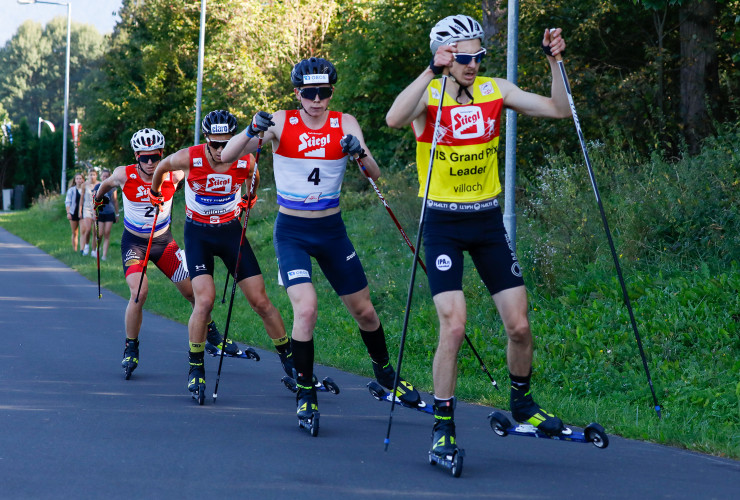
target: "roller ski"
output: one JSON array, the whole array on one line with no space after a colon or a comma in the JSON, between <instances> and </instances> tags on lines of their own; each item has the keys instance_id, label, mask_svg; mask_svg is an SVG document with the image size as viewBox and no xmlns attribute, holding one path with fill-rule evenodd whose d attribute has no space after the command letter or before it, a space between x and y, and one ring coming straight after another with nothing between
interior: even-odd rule
<instances>
[{"instance_id":1,"label":"roller ski","mask_svg":"<svg viewBox=\"0 0 740 500\"><path fill-rule=\"evenodd\" d=\"M430 465L439 465L449 470L454 477L460 477L463 466L464 450L458 447L455 434L454 411L455 399L440 401L435 398L434 410L435 422L432 435L432 446L428 453L428 458Z\"/></svg>"},{"instance_id":2,"label":"roller ski","mask_svg":"<svg viewBox=\"0 0 740 500\"><path fill-rule=\"evenodd\" d=\"M370 394L377 400L391 402L393 401L393 397L389 391L385 390L385 388L375 381L371 381L367 385ZM411 405L404 402L405 401L397 396L396 395L395 402L401 406L417 410L429 414L433 414L433 410L427 403L420 399L416 405Z\"/></svg>"},{"instance_id":3,"label":"roller ski","mask_svg":"<svg viewBox=\"0 0 740 500\"><path fill-rule=\"evenodd\" d=\"M125 342L125 348L121 364L124 371L125 380L129 380L133 372L138 365L139 351L139 343L138 339L129 339L127 338Z\"/></svg>"},{"instance_id":4,"label":"roller ski","mask_svg":"<svg viewBox=\"0 0 740 500\"><path fill-rule=\"evenodd\" d=\"M260 356L253 348L248 347L241 351L238 345L229 339L226 340L225 347L223 337L218 330L213 320L208 326L207 340L205 346L206 351L212 356L217 357L221 357L221 350L223 349L225 357L233 357L238 358L260 360Z\"/></svg>"},{"instance_id":5,"label":"roller ski","mask_svg":"<svg viewBox=\"0 0 740 500\"><path fill-rule=\"evenodd\" d=\"M488 416L492 430L498 435L504 437L508 435L528 436L538 438L558 440L582 443L591 443L598 448L604 449L608 447L609 441L608 436L605 432L604 428L598 423L591 423L581 432L575 431L565 426L560 432L555 434L547 433L539 429L530 423L519 423L513 424L505 414L496 410Z\"/></svg>"},{"instance_id":6,"label":"roller ski","mask_svg":"<svg viewBox=\"0 0 740 500\"><path fill-rule=\"evenodd\" d=\"M367 385L368 389L373 397L378 400L392 402L394 397L391 393L393 389L395 381L396 373L389 361L382 365L373 361L372 364L376 381L372 381ZM395 401L404 407L416 409L423 412L432 414L432 409L422 400L418 392L411 383L407 382L403 378L399 378L399 383L395 393Z\"/></svg>"},{"instance_id":7,"label":"roller ski","mask_svg":"<svg viewBox=\"0 0 740 500\"><path fill-rule=\"evenodd\" d=\"M317 437L319 432L319 420L320 416L318 409L316 391L315 387L307 387L298 385L297 395L296 393L298 423L299 427L307 430L312 437Z\"/></svg>"},{"instance_id":8,"label":"roller ski","mask_svg":"<svg viewBox=\"0 0 740 500\"><path fill-rule=\"evenodd\" d=\"M329 377L325 377L320 383L315 375L313 375L313 386L316 391L323 392L329 392L336 395L339 394L340 390L337 384ZM283 376L281 381L287 389L294 393L298 391L297 383L294 377Z\"/></svg>"},{"instance_id":9,"label":"roller ski","mask_svg":"<svg viewBox=\"0 0 740 500\"><path fill-rule=\"evenodd\" d=\"M190 392L193 399L197 401L199 405L203 405L205 401L205 394L206 390L203 353L191 353L189 362L190 366L188 378L188 389Z\"/></svg>"}]
</instances>

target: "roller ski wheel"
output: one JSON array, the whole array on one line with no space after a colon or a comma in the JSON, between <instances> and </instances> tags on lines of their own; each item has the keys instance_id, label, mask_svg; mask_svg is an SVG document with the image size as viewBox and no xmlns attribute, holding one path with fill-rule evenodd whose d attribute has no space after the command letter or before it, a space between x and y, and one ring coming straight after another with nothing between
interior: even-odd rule
<instances>
[{"instance_id":1,"label":"roller ski wheel","mask_svg":"<svg viewBox=\"0 0 740 500\"><path fill-rule=\"evenodd\" d=\"M381 401L392 402L393 400L391 393L378 383L374 381L370 381L367 385L369 392L376 400ZM433 414L433 408L421 399L417 405L411 405L396 397L395 402L401 406L429 414Z\"/></svg>"},{"instance_id":2,"label":"roller ski wheel","mask_svg":"<svg viewBox=\"0 0 740 500\"><path fill-rule=\"evenodd\" d=\"M463 449L458 449L451 454L439 455L430 450L428 454L429 465L440 465L450 470L453 477L458 478L461 476L463 465L463 461L465 453Z\"/></svg>"},{"instance_id":3,"label":"roller ski wheel","mask_svg":"<svg viewBox=\"0 0 740 500\"><path fill-rule=\"evenodd\" d=\"M318 391L325 392L329 392L337 396L340 392L340 387L329 377L325 377L320 383L314 374L313 383L314 381L314 388ZM298 390L295 379L284 375L281 380L287 389L294 393Z\"/></svg>"},{"instance_id":4,"label":"roller ski wheel","mask_svg":"<svg viewBox=\"0 0 740 500\"><path fill-rule=\"evenodd\" d=\"M205 394L206 388L205 384L199 384L193 389L191 389L191 393L192 399L196 400L199 406L204 405L205 399Z\"/></svg>"},{"instance_id":5,"label":"roller ski wheel","mask_svg":"<svg viewBox=\"0 0 740 500\"><path fill-rule=\"evenodd\" d=\"M125 348L121 365L124 371L125 380L129 380L133 372L138 367L139 349L139 343L138 339L126 339Z\"/></svg>"},{"instance_id":6,"label":"roller ski wheel","mask_svg":"<svg viewBox=\"0 0 740 500\"><path fill-rule=\"evenodd\" d=\"M538 438L581 443L591 443L598 448L604 449L608 446L609 442L608 436L602 426L597 423L591 423L584 430L584 432L574 431L567 426L560 434L548 434L527 423L520 423L512 424L511 420L503 413L497 411L491 413L488 417L491 428L498 435L502 437L509 435L526 436Z\"/></svg>"},{"instance_id":7,"label":"roller ski wheel","mask_svg":"<svg viewBox=\"0 0 740 500\"><path fill-rule=\"evenodd\" d=\"M298 424L299 428L306 429L312 437L317 437L319 433L319 425L320 415L317 411L308 417L298 417Z\"/></svg>"},{"instance_id":8,"label":"roller ski wheel","mask_svg":"<svg viewBox=\"0 0 740 500\"><path fill-rule=\"evenodd\" d=\"M228 351L224 351L224 357L229 357L247 359L253 359L256 361L260 361L260 357L256 350L250 347L247 347L243 350L237 349L235 353L229 353ZM215 357L221 357L221 349L217 346L208 342L206 342L205 350L212 356Z\"/></svg>"}]
</instances>

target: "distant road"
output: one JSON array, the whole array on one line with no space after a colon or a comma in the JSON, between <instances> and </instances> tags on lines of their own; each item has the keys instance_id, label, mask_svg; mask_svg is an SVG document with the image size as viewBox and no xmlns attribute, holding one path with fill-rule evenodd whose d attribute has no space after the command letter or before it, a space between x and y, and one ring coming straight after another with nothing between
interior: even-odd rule
<instances>
[{"instance_id":1,"label":"distant road","mask_svg":"<svg viewBox=\"0 0 740 500\"><path fill-rule=\"evenodd\" d=\"M0 403L0 499L50 498L275 498L296 499L331 498L482 498L519 499L614 498L728 499L740 497L740 463L613 436L607 449L601 450L589 444L574 444L512 436L501 438L492 433L486 418L493 408L459 403L457 411L458 439L467 452L461 479L440 468L428 465L426 456L430 443L432 417L403 407L395 410L389 452L382 451L390 405L373 400L364 386L369 380L330 368L316 367L320 377L329 375L342 387L339 395L320 393L321 430L317 439L297 427L294 396L279 383L282 374L276 354L261 350L262 362L225 359L217 404L211 398L218 359L206 356L207 404L199 408L187 394L187 327L152 314L145 314L139 367L127 382L119 365L123 349L123 313L126 301L104 290L102 300L97 300L97 285L0 227L0 375L5 395Z\"/></svg>"}]
</instances>

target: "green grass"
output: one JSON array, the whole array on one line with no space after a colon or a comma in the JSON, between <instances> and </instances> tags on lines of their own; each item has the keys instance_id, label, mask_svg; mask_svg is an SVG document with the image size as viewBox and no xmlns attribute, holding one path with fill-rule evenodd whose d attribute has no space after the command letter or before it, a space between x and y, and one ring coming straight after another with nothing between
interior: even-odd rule
<instances>
[{"instance_id":1,"label":"green grass","mask_svg":"<svg viewBox=\"0 0 740 500\"><path fill-rule=\"evenodd\" d=\"M531 227L522 231L520 252L530 294L530 318L535 336L534 393L537 400L571 424L582 426L597 420L612 434L666 444L736 459L740 458L740 270L736 262L712 270L706 262L636 257L622 264L659 402L663 407L663 420L657 420L642 364L607 248L596 244L596 256L590 264L561 270L538 261L528 251L541 236ZM386 331L393 359L397 356L411 265L411 253L373 191L348 171L342 211L349 233L366 269L373 299ZM502 390L495 392L467 346L462 347L457 395L462 399L508 409L508 377L505 360L506 336L491 299L468 260L464 282L468 305L468 334ZM320 302L316 333L316 361L370 377L372 371L356 326L317 268L315 283ZM26 211L0 214L0 225L73 267L94 282L97 278L95 260L72 252L62 199L51 196ZM431 364L437 341L437 320L424 273L418 271L403 365L404 376L426 391L432 390ZM248 235L262 267L269 296L282 314L289 332L293 312L286 294L277 284L277 271L271 234L276 210L274 191L264 176L260 199L249 220ZM383 176L379 186L413 242L417 226L419 203L408 171ZM190 307L159 272L152 272L147 309L183 323L183 344ZM230 331L242 343L273 349L260 321L242 296L237 293ZM119 259L122 224L115 224L108 261L100 264L103 287L127 298L127 291ZM228 303L221 306L220 299L226 273L222 266L216 269L217 302L213 317L223 327ZM181 244L184 212L182 194L175 195L173 234ZM146 322L142 329L142 343L148 335ZM551 283L538 278L550 272Z\"/></svg>"}]
</instances>

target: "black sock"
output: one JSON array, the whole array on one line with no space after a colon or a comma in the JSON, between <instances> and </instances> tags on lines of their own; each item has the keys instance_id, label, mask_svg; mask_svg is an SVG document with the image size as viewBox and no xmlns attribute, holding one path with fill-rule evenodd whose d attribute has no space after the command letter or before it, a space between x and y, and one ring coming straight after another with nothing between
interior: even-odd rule
<instances>
[{"instance_id":1,"label":"black sock","mask_svg":"<svg viewBox=\"0 0 740 500\"><path fill-rule=\"evenodd\" d=\"M532 372L530 368L530 373L526 376L517 376L509 373L510 378L512 387L513 390L521 391L525 393L529 391Z\"/></svg>"},{"instance_id":2,"label":"black sock","mask_svg":"<svg viewBox=\"0 0 740 500\"><path fill-rule=\"evenodd\" d=\"M362 339L372 360L381 367L385 366L389 360L389 354L387 348L384 331L381 323L381 325L374 331L367 331L359 329Z\"/></svg>"},{"instance_id":3,"label":"black sock","mask_svg":"<svg viewBox=\"0 0 740 500\"><path fill-rule=\"evenodd\" d=\"M313 339L305 342L291 339L291 342L295 369L297 373L297 378L296 382L300 385L307 387L312 386L313 382L314 345Z\"/></svg>"}]
</instances>

